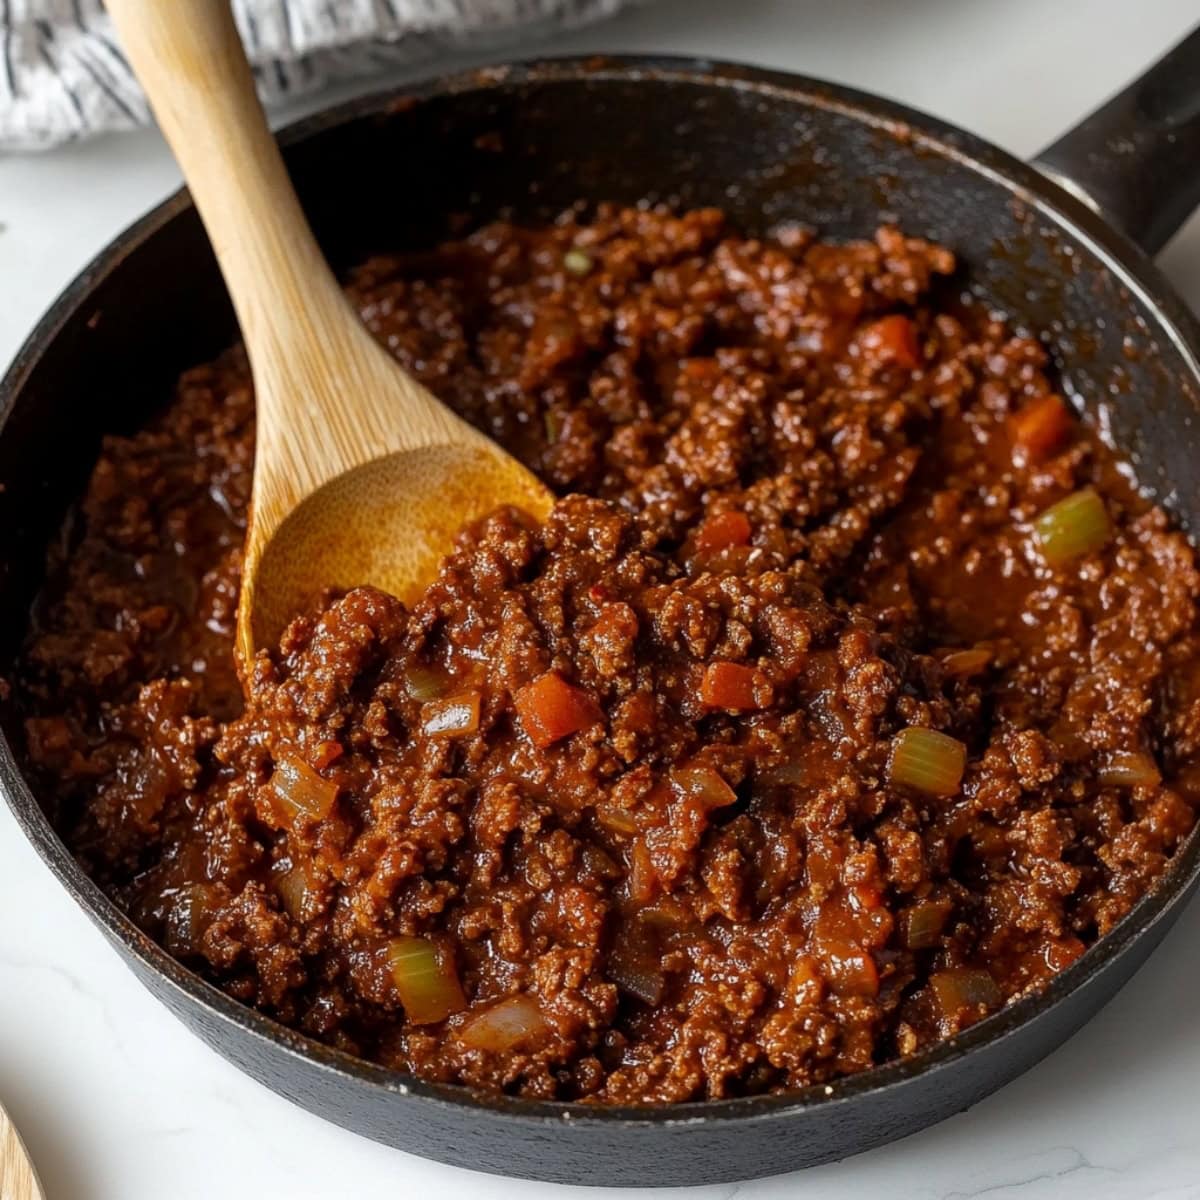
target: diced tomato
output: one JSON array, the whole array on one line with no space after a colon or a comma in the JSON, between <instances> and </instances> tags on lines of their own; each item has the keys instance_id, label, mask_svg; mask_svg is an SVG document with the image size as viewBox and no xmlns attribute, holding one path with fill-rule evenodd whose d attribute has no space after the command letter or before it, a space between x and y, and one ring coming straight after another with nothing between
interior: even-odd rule
<instances>
[{"instance_id":1,"label":"diced tomato","mask_svg":"<svg viewBox=\"0 0 1200 1200\"><path fill-rule=\"evenodd\" d=\"M868 356L882 363L890 363L910 371L921 364L920 348L915 326L908 317L898 314L893 314L875 321L865 329L861 337L861 347Z\"/></svg>"},{"instance_id":2,"label":"diced tomato","mask_svg":"<svg viewBox=\"0 0 1200 1200\"><path fill-rule=\"evenodd\" d=\"M1062 971L1082 955L1086 951L1083 944L1078 938L1068 935L1058 941L1048 941L1043 950L1043 955L1046 965L1053 971Z\"/></svg>"},{"instance_id":3,"label":"diced tomato","mask_svg":"<svg viewBox=\"0 0 1200 1200\"><path fill-rule=\"evenodd\" d=\"M1074 418L1060 396L1049 394L1029 402L1010 418L1010 429L1015 449L1026 462L1037 463L1051 455L1069 439L1074 425Z\"/></svg>"},{"instance_id":4,"label":"diced tomato","mask_svg":"<svg viewBox=\"0 0 1200 1200\"><path fill-rule=\"evenodd\" d=\"M696 549L702 553L714 553L732 546L746 545L751 540L752 528L749 520L744 513L736 511L726 511L707 518L700 527L696 536Z\"/></svg>"},{"instance_id":5,"label":"diced tomato","mask_svg":"<svg viewBox=\"0 0 1200 1200\"><path fill-rule=\"evenodd\" d=\"M555 671L550 671L520 689L514 697L514 703L523 729L535 746L543 749L568 736L595 723L601 717L597 705L586 693L568 683Z\"/></svg>"},{"instance_id":6,"label":"diced tomato","mask_svg":"<svg viewBox=\"0 0 1200 1200\"><path fill-rule=\"evenodd\" d=\"M849 887L846 894L851 909L855 912L868 912L881 907L883 898L878 888L865 884L857 884Z\"/></svg>"},{"instance_id":7,"label":"diced tomato","mask_svg":"<svg viewBox=\"0 0 1200 1200\"><path fill-rule=\"evenodd\" d=\"M324 740L317 744L312 760L312 764L317 771L323 770L342 756L344 752L342 745L337 740Z\"/></svg>"},{"instance_id":8,"label":"diced tomato","mask_svg":"<svg viewBox=\"0 0 1200 1200\"><path fill-rule=\"evenodd\" d=\"M700 692L703 703L711 707L737 711L753 710L764 707L771 702L771 685L757 670L735 663L720 661L707 665L702 681Z\"/></svg>"}]
</instances>

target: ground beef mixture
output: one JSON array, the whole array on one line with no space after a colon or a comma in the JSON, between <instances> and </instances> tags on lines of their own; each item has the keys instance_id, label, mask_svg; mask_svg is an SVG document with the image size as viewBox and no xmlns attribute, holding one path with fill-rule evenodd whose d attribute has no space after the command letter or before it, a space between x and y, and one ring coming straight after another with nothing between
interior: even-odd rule
<instances>
[{"instance_id":1,"label":"ground beef mixture","mask_svg":"<svg viewBox=\"0 0 1200 1200\"><path fill-rule=\"evenodd\" d=\"M731 232L719 212L607 208L532 231L497 223L427 254L374 259L353 274L349 290L374 335L435 392L537 470L562 497L544 530L507 511L468 531L413 610L369 587L320 597L259 660L244 701L231 652L253 441L253 396L240 352L184 374L173 400L144 431L106 440L86 493L57 549L17 680L30 771L79 861L141 926L220 989L319 1040L422 1077L542 1098L657 1104L796 1088L914 1053L1046 982L1127 914L1192 828L1200 792L1200 657L1193 548L1052 389L1039 344L956 299L949 251L884 227L869 241L834 246L792 227L762 241Z\"/></svg>"}]
</instances>

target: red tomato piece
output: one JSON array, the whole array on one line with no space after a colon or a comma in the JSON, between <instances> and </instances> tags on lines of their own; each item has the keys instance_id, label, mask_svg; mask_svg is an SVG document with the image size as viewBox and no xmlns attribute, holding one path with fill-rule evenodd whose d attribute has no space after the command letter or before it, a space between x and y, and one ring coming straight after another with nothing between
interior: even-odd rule
<instances>
[{"instance_id":1,"label":"red tomato piece","mask_svg":"<svg viewBox=\"0 0 1200 1200\"><path fill-rule=\"evenodd\" d=\"M762 708L771 702L771 685L757 670L731 662L719 661L707 665L701 684L700 693L703 703L711 707L738 711Z\"/></svg>"},{"instance_id":2,"label":"red tomato piece","mask_svg":"<svg viewBox=\"0 0 1200 1200\"><path fill-rule=\"evenodd\" d=\"M1029 402L1010 418L1010 429L1015 447L1026 461L1036 463L1051 455L1069 439L1074 423L1073 416L1059 395L1049 394Z\"/></svg>"},{"instance_id":3,"label":"red tomato piece","mask_svg":"<svg viewBox=\"0 0 1200 1200\"><path fill-rule=\"evenodd\" d=\"M317 744L313 758L312 765L318 771L323 770L342 756L345 750L337 740L324 740Z\"/></svg>"},{"instance_id":4,"label":"red tomato piece","mask_svg":"<svg viewBox=\"0 0 1200 1200\"><path fill-rule=\"evenodd\" d=\"M751 540L752 528L749 520L743 513L736 511L727 511L708 517L701 525L696 536L696 549L703 553L713 553L732 546L746 545Z\"/></svg>"},{"instance_id":5,"label":"red tomato piece","mask_svg":"<svg viewBox=\"0 0 1200 1200\"><path fill-rule=\"evenodd\" d=\"M594 724L600 717L598 706L586 693L565 681L557 671L549 671L519 690L514 697L514 703L523 729L535 746L542 750L571 734Z\"/></svg>"},{"instance_id":6,"label":"red tomato piece","mask_svg":"<svg viewBox=\"0 0 1200 1200\"><path fill-rule=\"evenodd\" d=\"M915 369L921 362L920 347L915 326L908 317L898 314L893 314L879 319L867 327L861 336L861 345L866 354L881 363L892 364L907 370Z\"/></svg>"}]
</instances>

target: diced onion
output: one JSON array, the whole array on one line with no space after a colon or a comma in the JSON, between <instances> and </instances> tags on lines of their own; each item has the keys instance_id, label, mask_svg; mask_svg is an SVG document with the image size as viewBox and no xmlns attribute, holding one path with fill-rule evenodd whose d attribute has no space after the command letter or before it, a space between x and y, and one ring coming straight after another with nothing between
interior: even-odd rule
<instances>
[{"instance_id":1,"label":"diced onion","mask_svg":"<svg viewBox=\"0 0 1200 1200\"><path fill-rule=\"evenodd\" d=\"M467 1005L453 962L426 938L405 936L393 939L387 947L393 980L408 1020L414 1024L428 1024L440 1022Z\"/></svg>"},{"instance_id":2,"label":"diced onion","mask_svg":"<svg viewBox=\"0 0 1200 1200\"><path fill-rule=\"evenodd\" d=\"M910 787L918 791L935 796L948 796L957 793L960 787L966 760L966 748L963 743L938 731L913 726L902 730L893 740L888 767L889 779L894 784Z\"/></svg>"},{"instance_id":3,"label":"diced onion","mask_svg":"<svg viewBox=\"0 0 1200 1200\"><path fill-rule=\"evenodd\" d=\"M650 850L643 841L635 841L630 847L627 879L629 898L636 903L645 904L653 898L657 886L658 880Z\"/></svg>"},{"instance_id":4,"label":"diced onion","mask_svg":"<svg viewBox=\"0 0 1200 1200\"><path fill-rule=\"evenodd\" d=\"M992 661L992 651L982 647L951 651L941 658L941 667L948 676L965 678L980 674L990 666Z\"/></svg>"},{"instance_id":5,"label":"diced onion","mask_svg":"<svg viewBox=\"0 0 1200 1200\"><path fill-rule=\"evenodd\" d=\"M1050 566L1060 566L1103 548L1111 536L1111 523L1104 502L1094 488L1086 487L1065 498L1044 511L1034 522L1034 528L1043 558Z\"/></svg>"},{"instance_id":6,"label":"diced onion","mask_svg":"<svg viewBox=\"0 0 1200 1200\"><path fill-rule=\"evenodd\" d=\"M519 1049L531 1049L548 1041L552 1031L535 1000L527 995L514 995L471 1016L458 1032L458 1040L469 1048L497 1054L507 1054Z\"/></svg>"},{"instance_id":7,"label":"diced onion","mask_svg":"<svg viewBox=\"0 0 1200 1200\"><path fill-rule=\"evenodd\" d=\"M423 734L432 737L457 737L469 735L477 731L480 723L480 692L470 691L425 703L421 710Z\"/></svg>"},{"instance_id":8,"label":"diced onion","mask_svg":"<svg viewBox=\"0 0 1200 1200\"><path fill-rule=\"evenodd\" d=\"M208 883L195 882L182 885L174 894L167 918L165 935L168 950L178 958L201 953L201 943L204 935L216 918L225 894L219 886Z\"/></svg>"},{"instance_id":9,"label":"diced onion","mask_svg":"<svg viewBox=\"0 0 1200 1200\"><path fill-rule=\"evenodd\" d=\"M275 888L283 904L285 910L292 919L298 921L303 920L312 889L304 868L294 865L291 869L275 878Z\"/></svg>"},{"instance_id":10,"label":"diced onion","mask_svg":"<svg viewBox=\"0 0 1200 1200\"><path fill-rule=\"evenodd\" d=\"M641 1001L649 1007L655 1007L661 1003L665 986L665 975L661 962L643 938L629 944L623 944L620 939L609 958L606 972L609 979L623 991Z\"/></svg>"},{"instance_id":11,"label":"diced onion","mask_svg":"<svg viewBox=\"0 0 1200 1200\"><path fill-rule=\"evenodd\" d=\"M677 900L669 896L663 896L656 903L641 910L638 915L642 925L660 933L667 933L690 927L695 924L695 917L691 910Z\"/></svg>"},{"instance_id":12,"label":"diced onion","mask_svg":"<svg viewBox=\"0 0 1200 1200\"><path fill-rule=\"evenodd\" d=\"M600 825L611 832L623 835L631 835L637 832L637 824L633 815L630 811L612 803L600 802L595 809L596 818Z\"/></svg>"},{"instance_id":13,"label":"diced onion","mask_svg":"<svg viewBox=\"0 0 1200 1200\"><path fill-rule=\"evenodd\" d=\"M777 787L804 787L811 783L813 776L811 768L803 761L784 763L778 766L759 772L756 778L756 791L761 793Z\"/></svg>"},{"instance_id":14,"label":"diced onion","mask_svg":"<svg viewBox=\"0 0 1200 1200\"><path fill-rule=\"evenodd\" d=\"M694 799L705 809L716 809L736 803L738 798L734 790L718 771L706 765L680 766L671 771L670 778L675 787L685 796Z\"/></svg>"},{"instance_id":15,"label":"diced onion","mask_svg":"<svg viewBox=\"0 0 1200 1200\"><path fill-rule=\"evenodd\" d=\"M336 800L338 788L335 783L322 777L303 758L288 756L277 761L270 783L273 792L283 803L289 817L317 821L328 817Z\"/></svg>"},{"instance_id":16,"label":"diced onion","mask_svg":"<svg viewBox=\"0 0 1200 1200\"><path fill-rule=\"evenodd\" d=\"M1002 1000L1002 994L990 973L986 969L966 968L953 968L931 974L929 982L936 1002L944 1018L951 1021L967 1010L998 1007Z\"/></svg>"},{"instance_id":17,"label":"diced onion","mask_svg":"<svg viewBox=\"0 0 1200 1200\"><path fill-rule=\"evenodd\" d=\"M782 747L787 757L776 765L757 772L754 778L754 787L756 794L765 794L776 788L809 788L821 786L822 781L836 776L841 771L833 745L828 742L814 736L803 743Z\"/></svg>"},{"instance_id":18,"label":"diced onion","mask_svg":"<svg viewBox=\"0 0 1200 1200\"><path fill-rule=\"evenodd\" d=\"M949 900L928 900L918 902L900 913L900 925L905 946L910 950L928 949L938 945L944 928L953 906Z\"/></svg>"},{"instance_id":19,"label":"diced onion","mask_svg":"<svg viewBox=\"0 0 1200 1200\"><path fill-rule=\"evenodd\" d=\"M879 988L878 970L870 952L859 946L849 943L837 943L824 946L824 962L826 976L833 991L840 996L856 996L871 997L877 995Z\"/></svg>"},{"instance_id":20,"label":"diced onion","mask_svg":"<svg viewBox=\"0 0 1200 1200\"><path fill-rule=\"evenodd\" d=\"M1109 756L1108 761L1097 771L1097 778L1102 786L1115 787L1156 787L1161 781L1161 773L1152 755L1140 752L1116 752Z\"/></svg>"}]
</instances>

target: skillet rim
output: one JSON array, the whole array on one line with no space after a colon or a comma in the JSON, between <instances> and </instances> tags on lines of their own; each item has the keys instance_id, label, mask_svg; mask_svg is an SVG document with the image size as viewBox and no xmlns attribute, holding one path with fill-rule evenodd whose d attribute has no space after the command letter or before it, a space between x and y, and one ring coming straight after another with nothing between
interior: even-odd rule
<instances>
[{"instance_id":1,"label":"skillet rim","mask_svg":"<svg viewBox=\"0 0 1200 1200\"><path fill-rule=\"evenodd\" d=\"M772 1121L900 1088L915 1077L942 1072L973 1051L1002 1042L1093 980L1154 926L1171 920L1200 877L1200 825L1154 884L1117 927L1043 987L954 1036L912 1056L832 1081L782 1093L652 1107L614 1106L523 1099L430 1082L374 1064L320 1043L233 999L178 962L123 914L77 863L53 829L18 767L7 738L0 732L0 789L22 832L71 897L110 940L173 990L172 1005L154 995L183 1021L176 1006L198 1008L219 1026L231 1025L270 1051L305 1060L354 1084L444 1107L499 1115L521 1125L655 1128L723 1122ZM324 109L278 131L284 148L357 121L385 117L397 101L422 100L518 85L651 80L730 89L786 99L801 109L836 112L992 180L1076 245L1083 244L1155 313L1156 325L1200 384L1200 324L1150 258L1072 193L992 143L929 114L853 88L797 74L704 57L616 54L540 58L455 72L378 90ZM118 234L67 285L25 340L0 384L0 437L30 374L43 357L54 352L64 325L125 259L192 204L183 187Z\"/></svg>"}]
</instances>

